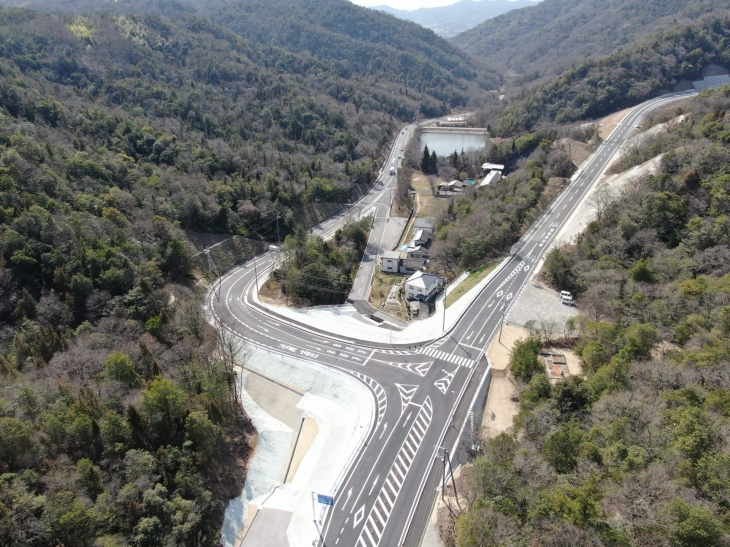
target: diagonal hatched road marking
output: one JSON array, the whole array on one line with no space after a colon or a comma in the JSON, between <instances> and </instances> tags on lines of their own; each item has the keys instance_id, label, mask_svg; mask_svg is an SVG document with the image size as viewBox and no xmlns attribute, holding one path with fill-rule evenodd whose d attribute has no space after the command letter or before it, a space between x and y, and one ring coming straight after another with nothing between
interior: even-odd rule
<instances>
[{"instance_id":1,"label":"diagonal hatched road marking","mask_svg":"<svg viewBox=\"0 0 730 547\"><path fill-rule=\"evenodd\" d=\"M388 520L417 452L430 425L433 413L433 409L430 397L427 397L422 406L416 419L411 427L410 433L403 442L385 480L371 509L357 542L357 547L377 547L387 524Z\"/></svg>"},{"instance_id":2,"label":"diagonal hatched road marking","mask_svg":"<svg viewBox=\"0 0 730 547\"><path fill-rule=\"evenodd\" d=\"M445 395L456 373L457 369L450 373L442 369L446 376L438 380L434 383L435 387Z\"/></svg>"},{"instance_id":3,"label":"diagonal hatched road marking","mask_svg":"<svg viewBox=\"0 0 730 547\"><path fill-rule=\"evenodd\" d=\"M415 393L419 386L418 385L396 384L395 384L397 388L401 398L401 403L402 409L401 413L403 413L405 409L410 403Z\"/></svg>"},{"instance_id":4,"label":"diagonal hatched road marking","mask_svg":"<svg viewBox=\"0 0 730 547\"><path fill-rule=\"evenodd\" d=\"M387 409L387 399L385 391L379 383L368 376L358 372L350 370L348 372L361 380L373 390L378 404L378 414L376 428L379 426Z\"/></svg>"}]
</instances>

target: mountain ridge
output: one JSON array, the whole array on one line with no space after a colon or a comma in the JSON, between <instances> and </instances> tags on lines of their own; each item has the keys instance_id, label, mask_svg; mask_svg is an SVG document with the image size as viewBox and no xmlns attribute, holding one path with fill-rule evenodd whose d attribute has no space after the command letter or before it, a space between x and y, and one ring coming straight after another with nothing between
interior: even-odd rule
<instances>
[{"instance_id":1,"label":"mountain ridge","mask_svg":"<svg viewBox=\"0 0 730 547\"><path fill-rule=\"evenodd\" d=\"M599 58L640 42L651 34L684 24L690 24L703 15L728 12L728 3L721 0L655 0L644 2L629 0L544 0L540 4L500 15L450 39L469 53L484 60L492 66L517 78L516 83L536 81L557 75L575 65L587 60Z\"/></svg>"},{"instance_id":2,"label":"mountain ridge","mask_svg":"<svg viewBox=\"0 0 730 547\"><path fill-rule=\"evenodd\" d=\"M469 29L488 19L516 9L532 5L541 0L461 0L451 5L428 8L419 8L415 10L403 10L384 5L374 6L370 9L384 12L405 20L411 21L432 30L441 36L447 38Z\"/></svg>"},{"instance_id":3,"label":"mountain ridge","mask_svg":"<svg viewBox=\"0 0 730 547\"><path fill-rule=\"evenodd\" d=\"M153 14L165 17L199 16L257 43L279 47L295 53L333 63L344 77L357 76L389 81L398 86L411 88L431 97L424 101L422 113L428 116L436 115L439 106L458 107L485 100L487 96L483 91L499 87L501 75L429 30L412 23L341 0L241 0L230 2L219 0L124 0L95 2L88 0L64 0L60 2L49 0L0 0L0 5L15 5L21 3L28 8L59 13L120 13Z\"/></svg>"}]
</instances>

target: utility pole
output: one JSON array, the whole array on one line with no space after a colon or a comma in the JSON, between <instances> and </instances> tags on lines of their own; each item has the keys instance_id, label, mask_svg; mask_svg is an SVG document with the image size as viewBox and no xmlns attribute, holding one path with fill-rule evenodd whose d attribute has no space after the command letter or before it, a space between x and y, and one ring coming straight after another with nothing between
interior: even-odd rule
<instances>
[{"instance_id":1,"label":"utility pole","mask_svg":"<svg viewBox=\"0 0 730 547\"><path fill-rule=\"evenodd\" d=\"M448 466L448 473L451 479L453 489L457 504L458 507L460 508L458 497L458 493L456 488L454 475L450 459L449 451L445 447L441 447L443 454L442 458L443 462L442 475L442 501L444 501L445 495L445 488L447 480L447 464Z\"/></svg>"},{"instance_id":2,"label":"utility pole","mask_svg":"<svg viewBox=\"0 0 730 547\"><path fill-rule=\"evenodd\" d=\"M219 277L219 273L211 257L210 253L210 249L205 249L205 253L207 258L207 262L209 271L209 275L211 280L212 285L214 294L219 302L220 300L220 283L219 288L216 294L215 283L216 279ZM216 277L213 276L213 269L217 270L216 271Z\"/></svg>"},{"instance_id":3,"label":"utility pole","mask_svg":"<svg viewBox=\"0 0 730 547\"><path fill-rule=\"evenodd\" d=\"M280 246L280 240L279 223L280 215L277 211L276 217L277 231L277 246Z\"/></svg>"}]
</instances>

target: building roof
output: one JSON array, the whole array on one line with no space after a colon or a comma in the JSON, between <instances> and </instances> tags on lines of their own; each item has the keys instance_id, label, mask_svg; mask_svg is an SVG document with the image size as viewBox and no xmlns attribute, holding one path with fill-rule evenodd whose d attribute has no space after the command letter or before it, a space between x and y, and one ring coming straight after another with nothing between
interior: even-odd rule
<instances>
[{"instance_id":1,"label":"building roof","mask_svg":"<svg viewBox=\"0 0 730 547\"><path fill-rule=\"evenodd\" d=\"M400 253L397 251L386 251L382 254L382 258L395 259L397 259L396 260L400 258Z\"/></svg>"},{"instance_id":2,"label":"building roof","mask_svg":"<svg viewBox=\"0 0 730 547\"><path fill-rule=\"evenodd\" d=\"M505 167L506 166L499 164L485 163L481 166L483 170L498 170L503 171Z\"/></svg>"},{"instance_id":3,"label":"building roof","mask_svg":"<svg viewBox=\"0 0 730 547\"><path fill-rule=\"evenodd\" d=\"M426 241L428 238L428 234L424 234L425 230L423 229L418 229L415 231L414 238L414 242L417 241Z\"/></svg>"},{"instance_id":4,"label":"building roof","mask_svg":"<svg viewBox=\"0 0 730 547\"><path fill-rule=\"evenodd\" d=\"M417 218L413 226L417 229L424 229L433 230L434 226L434 222L432 219L424 218Z\"/></svg>"},{"instance_id":5,"label":"building roof","mask_svg":"<svg viewBox=\"0 0 730 547\"><path fill-rule=\"evenodd\" d=\"M429 274L421 270L416 272L406 280L406 285L411 285L417 287L426 288L430 286L435 282L437 282L443 279L442 277L434 274Z\"/></svg>"},{"instance_id":6,"label":"building roof","mask_svg":"<svg viewBox=\"0 0 730 547\"><path fill-rule=\"evenodd\" d=\"M502 172L497 170L493 170L487 175L484 178L480 183L478 187L486 186L497 180L501 179Z\"/></svg>"}]
</instances>

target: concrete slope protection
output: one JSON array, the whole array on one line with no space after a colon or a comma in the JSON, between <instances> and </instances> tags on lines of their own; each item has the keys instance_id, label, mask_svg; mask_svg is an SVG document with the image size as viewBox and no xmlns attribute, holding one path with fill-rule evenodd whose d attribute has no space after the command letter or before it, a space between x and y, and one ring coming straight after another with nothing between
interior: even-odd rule
<instances>
[{"instance_id":1,"label":"concrete slope protection","mask_svg":"<svg viewBox=\"0 0 730 547\"><path fill-rule=\"evenodd\" d=\"M692 94L686 93L657 98L637 106L623 121L570 183L512 249L511 256L476 297L453 327L440 338L418 346L400 346L361 340L356 332L346 339L278 318L249 298L277 260L275 251L259 255L256 268L247 262L222 279L220 293L211 293L206 306L217 327L228 330L249 344L270 351L336 368L354 376L372 390L379 413L366 442L330 495L335 496L335 505L326 511L321 529L312 525L313 539L320 536L320 544L331 546L416 546L420 543L440 481L439 447L455 447L479 387L488 377L488 363L483 357L485 347L496 333L504 317L562 226L604 171L624 141L649 111ZM375 187L363 200L365 206L376 206L394 181L392 177ZM346 219L342 217L328 222L320 229L329 234Z\"/></svg>"}]
</instances>

